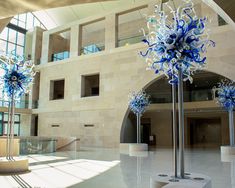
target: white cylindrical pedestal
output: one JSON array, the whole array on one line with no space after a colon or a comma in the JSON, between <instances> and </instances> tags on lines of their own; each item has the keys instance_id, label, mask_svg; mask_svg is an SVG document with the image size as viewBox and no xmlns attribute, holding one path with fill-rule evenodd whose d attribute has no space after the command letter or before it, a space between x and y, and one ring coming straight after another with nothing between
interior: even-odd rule
<instances>
[{"instance_id":1,"label":"white cylindrical pedestal","mask_svg":"<svg viewBox=\"0 0 235 188\"><path fill-rule=\"evenodd\" d=\"M235 146L221 146L221 154L226 155L235 155Z\"/></svg>"},{"instance_id":2,"label":"white cylindrical pedestal","mask_svg":"<svg viewBox=\"0 0 235 188\"><path fill-rule=\"evenodd\" d=\"M20 159L14 158L14 160L13 161L9 161L5 159L0 160L0 174L15 174L20 173L27 172L29 171L28 166L28 159Z\"/></svg>"},{"instance_id":3,"label":"white cylindrical pedestal","mask_svg":"<svg viewBox=\"0 0 235 188\"><path fill-rule=\"evenodd\" d=\"M138 156L144 154L142 155L146 155L146 153L148 150L148 144L140 143L141 144L133 143L120 143L120 147L119 147L121 155L122 154L127 154L127 155L129 154L131 156Z\"/></svg>"},{"instance_id":4,"label":"white cylindrical pedestal","mask_svg":"<svg viewBox=\"0 0 235 188\"><path fill-rule=\"evenodd\" d=\"M143 143L138 143L140 144L130 144L129 147L129 153L141 151L148 151L148 145Z\"/></svg>"}]
</instances>

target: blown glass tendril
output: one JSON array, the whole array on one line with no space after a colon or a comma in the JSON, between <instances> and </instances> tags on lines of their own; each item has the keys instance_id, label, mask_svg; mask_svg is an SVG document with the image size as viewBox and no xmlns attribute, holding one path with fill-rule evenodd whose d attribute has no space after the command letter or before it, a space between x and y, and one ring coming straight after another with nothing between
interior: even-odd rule
<instances>
[{"instance_id":1,"label":"blown glass tendril","mask_svg":"<svg viewBox=\"0 0 235 188\"><path fill-rule=\"evenodd\" d=\"M150 103L149 98L151 97L145 93L145 92L141 90L142 91L137 92L133 92L129 97L129 106L132 112L137 115L137 114L142 115L145 111L147 107Z\"/></svg>"},{"instance_id":2,"label":"blown glass tendril","mask_svg":"<svg viewBox=\"0 0 235 188\"><path fill-rule=\"evenodd\" d=\"M14 52L10 52L12 53L6 55L2 52L0 55L0 69L1 73L0 78L0 86L3 91L4 95L10 100L12 99L12 95L14 100L18 100L23 94L28 93L33 82L33 80L35 73L34 68L34 64L29 60L25 60L24 57L17 55L16 56Z\"/></svg>"},{"instance_id":3,"label":"blown glass tendril","mask_svg":"<svg viewBox=\"0 0 235 188\"><path fill-rule=\"evenodd\" d=\"M235 85L233 81L226 80L222 80L219 84L218 82L218 87L216 88L218 91L218 96L217 101L222 107L228 111L233 110L234 110L235 106Z\"/></svg>"},{"instance_id":4,"label":"blown glass tendril","mask_svg":"<svg viewBox=\"0 0 235 188\"><path fill-rule=\"evenodd\" d=\"M195 71L202 69L206 62L206 56L202 57L202 53L205 53L208 46L215 46L215 43L209 39L208 29L205 28L207 20L206 18L198 18L195 13L192 0L183 0L183 4L176 9L170 2L164 3L166 10L162 10L162 6L155 6L155 14L146 17L147 21L148 34L143 33L145 38L143 41L147 46L147 50L140 52L140 55L145 58L147 65L147 70L154 70L156 74L162 73L166 75L170 84L177 84L178 80L178 71L181 67L183 75L183 80L193 82L192 76Z\"/></svg>"}]
</instances>

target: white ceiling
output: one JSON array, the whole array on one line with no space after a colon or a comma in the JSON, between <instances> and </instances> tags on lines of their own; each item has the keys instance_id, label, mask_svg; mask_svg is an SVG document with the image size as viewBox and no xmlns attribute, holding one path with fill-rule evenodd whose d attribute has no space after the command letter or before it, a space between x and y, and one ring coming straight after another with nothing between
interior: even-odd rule
<instances>
[{"instance_id":1,"label":"white ceiling","mask_svg":"<svg viewBox=\"0 0 235 188\"><path fill-rule=\"evenodd\" d=\"M76 5L70 6L51 9L33 12L33 14L39 18L41 22L45 25L47 29L51 29L58 26L77 20L104 12L119 8L125 8L130 6L138 2L142 2L144 1L148 2L150 0L119 0L115 1L105 2L93 3ZM137 18L141 18L143 13L139 11L135 11L134 15L130 16L136 19Z\"/></svg>"}]
</instances>

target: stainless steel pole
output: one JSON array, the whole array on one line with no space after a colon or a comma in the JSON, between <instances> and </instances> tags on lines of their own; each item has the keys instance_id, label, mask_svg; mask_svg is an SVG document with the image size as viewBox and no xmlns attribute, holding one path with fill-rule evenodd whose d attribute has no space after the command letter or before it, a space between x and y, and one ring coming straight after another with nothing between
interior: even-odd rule
<instances>
[{"instance_id":1,"label":"stainless steel pole","mask_svg":"<svg viewBox=\"0 0 235 188\"><path fill-rule=\"evenodd\" d=\"M178 166L178 159L177 154L178 146L177 148L178 134L177 128L176 115L176 88L175 84L172 84L172 105L173 105L172 107L173 111L172 115L173 129L173 142L174 162L173 161L174 165L174 171L175 179L178 175L177 176Z\"/></svg>"},{"instance_id":2,"label":"stainless steel pole","mask_svg":"<svg viewBox=\"0 0 235 188\"><path fill-rule=\"evenodd\" d=\"M6 155L6 159L9 160L10 158L10 116L11 102L9 102L8 105L8 117L7 132L7 146Z\"/></svg>"},{"instance_id":3,"label":"stainless steel pole","mask_svg":"<svg viewBox=\"0 0 235 188\"><path fill-rule=\"evenodd\" d=\"M7 115L10 116L10 135L9 150L9 159L13 159L13 155L14 139L14 101L15 103L14 98L14 90L12 95L10 109L10 114Z\"/></svg>"},{"instance_id":4,"label":"stainless steel pole","mask_svg":"<svg viewBox=\"0 0 235 188\"><path fill-rule=\"evenodd\" d=\"M139 143L141 143L141 114L139 114L138 119L139 117L138 123L139 121L138 129L139 127L139 132L138 130L139 136Z\"/></svg>"},{"instance_id":5,"label":"stainless steel pole","mask_svg":"<svg viewBox=\"0 0 235 188\"><path fill-rule=\"evenodd\" d=\"M183 100L183 80L182 67L180 67L178 73L178 102L179 120L179 147L180 171L180 177L183 178L184 178L184 117Z\"/></svg>"},{"instance_id":6,"label":"stainless steel pole","mask_svg":"<svg viewBox=\"0 0 235 188\"><path fill-rule=\"evenodd\" d=\"M229 110L229 125L230 139L230 146L234 146L234 119L233 110Z\"/></svg>"},{"instance_id":7,"label":"stainless steel pole","mask_svg":"<svg viewBox=\"0 0 235 188\"><path fill-rule=\"evenodd\" d=\"M138 112L136 116L137 120L137 143L139 143L139 116Z\"/></svg>"}]
</instances>

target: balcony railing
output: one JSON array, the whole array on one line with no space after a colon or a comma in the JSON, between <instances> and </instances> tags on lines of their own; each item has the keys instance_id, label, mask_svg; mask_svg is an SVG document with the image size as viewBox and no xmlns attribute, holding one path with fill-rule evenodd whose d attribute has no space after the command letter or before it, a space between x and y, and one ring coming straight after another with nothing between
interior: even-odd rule
<instances>
[{"instance_id":1,"label":"balcony railing","mask_svg":"<svg viewBox=\"0 0 235 188\"><path fill-rule=\"evenodd\" d=\"M144 38L144 36L142 35L136 35L138 36L129 37L121 39L118 40L118 45L117 45L118 47L125 46L133 44L140 43Z\"/></svg>"},{"instance_id":2,"label":"balcony railing","mask_svg":"<svg viewBox=\"0 0 235 188\"><path fill-rule=\"evenodd\" d=\"M70 55L69 51L64 51L62 52L57 53L53 54L52 55L51 62L52 60L52 62L61 60L69 58L69 53Z\"/></svg>"},{"instance_id":3,"label":"balcony railing","mask_svg":"<svg viewBox=\"0 0 235 188\"><path fill-rule=\"evenodd\" d=\"M102 51L106 50L105 49L105 45L102 43L98 44L93 44L83 47L82 48L80 52L81 55L85 55L94 53Z\"/></svg>"},{"instance_id":4,"label":"balcony railing","mask_svg":"<svg viewBox=\"0 0 235 188\"><path fill-rule=\"evenodd\" d=\"M200 89L202 90L184 91L184 102L192 102L203 101L207 101L214 100L215 96L212 90L210 89ZM146 92L150 95L150 99L151 103L171 103L172 101L172 97L171 92L162 92L158 91L160 92Z\"/></svg>"},{"instance_id":5,"label":"balcony railing","mask_svg":"<svg viewBox=\"0 0 235 188\"><path fill-rule=\"evenodd\" d=\"M16 101L15 104L15 108L22 109L28 109L30 108L29 103L30 105L30 101L28 100L19 100L21 101ZM0 107L8 107L9 105L9 101L5 100L0 100ZM32 108L34 109L38 108L38 101L36 100L34 101L32 101Z\"/></svg>"}]
</instances>

